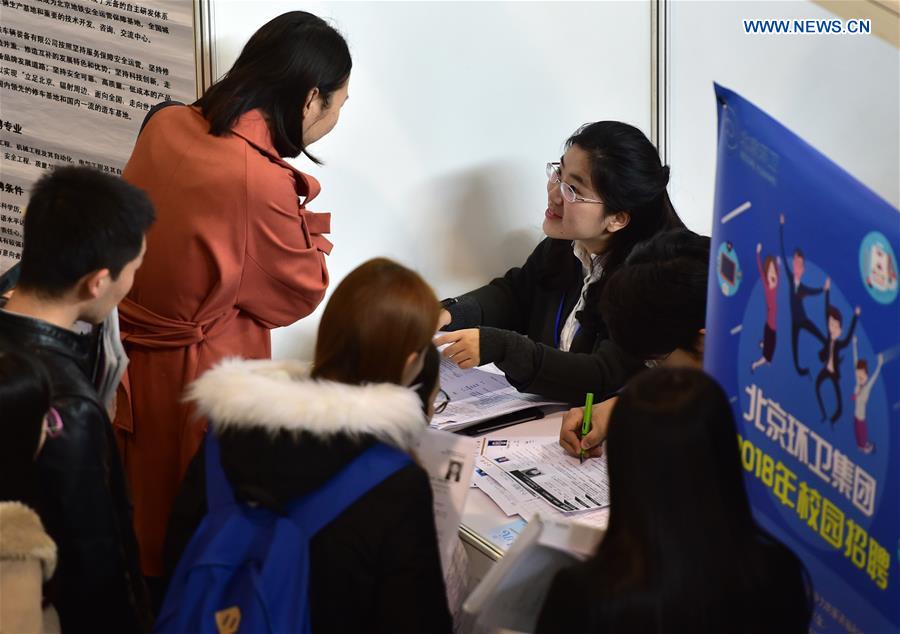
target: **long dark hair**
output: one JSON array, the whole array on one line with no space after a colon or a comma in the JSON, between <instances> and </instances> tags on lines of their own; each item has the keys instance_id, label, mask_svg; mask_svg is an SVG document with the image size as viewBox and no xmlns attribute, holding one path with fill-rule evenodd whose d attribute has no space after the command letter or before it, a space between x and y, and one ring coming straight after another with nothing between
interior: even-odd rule
<instances>
[{"instance_id":1,"label":"long dark hair","mask_svg":"<svg viewBox=\"0 0 900 634\"><path fill-rule=\"evenodd\" d=\"M657 150L645 135L636 127L619 121L602 121L583 125L566 142L566 150L575 145L587 153L590 161L592 185L604 203L606 215L626 212L631 216L627 226L611 234L609 244L603 259L603 272L599 280L589 287L584 310L576 316L583 326L596 330L601 320L598 305L599 296L607 280L623 264L634 245L666 229L683 228L683 223L671 204L666 187L669 179L669 167L662 165ZM567 241L555 240L552 246L554 267L543 274L544 285L552 288L565 286L580 266Z\"/></svg>"},{"instance_id":2,"label":"long dark hair","mask_svg":"<svg viewBox=\"0 0 900 634\"><path fill-rule=\"evenodd\" d=\"M51 384L46 370L39 360L23 351L0 351L0 501L20 501L34 508L37 496L37 472L35 457L39 444L44 419L51 405Z\"/></svg>"},{"instance_id":3,"label":"long dark hair","mask_svg":"<svg viewBox=\"0 0 900 634\"><path fill-rule=\"evenodd\" d=\"M725 393L707 374L692 369L656 369L641 374L627 385L611 415L607 443L612 512L607 533L589 567L596 582L591 589L592 621L607 624L607 631L676 632L743 632L782 631L806 632L811 616L810 592L805 569L797 556L755 524L744 484L733 414Z\"/></svg>"},{"instance_id":4,"label":"long dark hair","mask_svg":"<svg viewBox=\"0 0 900 634\"><path fill-rule=\"evenodd\" d=\"M292 11L276 17L257 30L244 47L231 69L196 102L209 122L211 135L221 136L229 132L242 114L259 107L266 115L274 146L281 157L295 157L304 152L313 162L320 163L304 148L302 136L302 110L309 91L317 87L327 105L332 94L347 81L353 65L347 43L341 34L321 18L304 11Z\"/></svg>"},{"instance_id":5,"label":"long dark hair","mask_svg":"<svg viewBox=\"0 0 900 634\"><path fill-rule=\"evenodd\" d=\"M634 247L623 266L608 278L600 298L600 310L612 340L625 351L639 359L659 357L679 348L700 354L696 346L699 331L705 327L710 240L687 229L676 229L663 232Z\"/></svg>"}]
</instances>

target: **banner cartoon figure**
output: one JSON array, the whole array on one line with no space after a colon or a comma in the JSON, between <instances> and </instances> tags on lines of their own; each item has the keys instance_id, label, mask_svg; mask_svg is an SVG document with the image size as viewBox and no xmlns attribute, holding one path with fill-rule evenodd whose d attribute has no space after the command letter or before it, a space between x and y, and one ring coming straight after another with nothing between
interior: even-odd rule
<instances>
[{"instance_id":1,"label":"banner cartoon figure","mask_svg":"<svg viewBox=\"0 0 900 634\"><path fill-rule=\"evenodd\" d=\"M900 357L900 303L898 299L897 254L900 250L900 213L792 132L733 92L716 85L719 121L715 208L707 322L705 369L718 379L731 398L738 424L741 458L755 515L763 526L793 549L805 561L816 593L812 632L900 632Z\"/></svg>"}]
</instances>

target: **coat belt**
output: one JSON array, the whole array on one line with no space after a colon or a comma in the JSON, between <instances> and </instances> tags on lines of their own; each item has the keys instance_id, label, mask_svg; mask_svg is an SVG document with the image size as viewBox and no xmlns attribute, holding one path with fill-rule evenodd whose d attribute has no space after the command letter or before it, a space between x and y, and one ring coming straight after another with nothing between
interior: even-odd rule
<instances>
[{"instance_id":1,"label":"coat belt","mask_svg":"<svg viewBox=\"0 0 900 634\"><path fill-rule=\"evenodd\" d=\"M122 340L132 345L156 349L168 349L186 347L202 342L215 330L232 321L239 311L234 308L225 313L197 322L185 321L162 316L126 298L119 304L119 314L122 327Z\"/></svg>"}]
</instances>

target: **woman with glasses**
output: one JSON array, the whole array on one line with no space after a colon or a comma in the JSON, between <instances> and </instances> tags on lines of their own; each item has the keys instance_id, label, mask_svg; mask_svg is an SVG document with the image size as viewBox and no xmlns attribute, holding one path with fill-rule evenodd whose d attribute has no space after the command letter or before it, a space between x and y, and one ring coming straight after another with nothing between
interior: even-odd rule
<instances>
[{"instance_id":1,"label":"woman with glasses","mask_svg":"<svg viewBox=\"0 0 900 634\"><path fill-rule=\"evenodd\" d=\"M36 462L46 436L61 433L62 423L58 413L51 406L51 382L47 371L36 358L23 352L0 352L0 469L0 632L44 632L59 631L59 620L53 606L43 607L42 585L54 574L57 556L57 546L46 532L36 512L38 497L39 478Z\"/></svg>"},{"instance_id":2,"label":"woman with glasses","mask_svg":"<svg viewBox=\"0 0 900 634\"><path fill-rule=\"evenodd\" d=\"M374 259L355 269L336 287L320 320L313 365L289 361L231 360L218 365L193 384L188 393L218 439L222 467L238 500L281 512L294 500L317 490L377 442L409 453L427 424L422 400L412 387L423 370L437 322L439 304L431 288L414 272L387 259ZM398 471L374 485L310 540L309 601L312 631L320 634L354 632L449 633L452 627L438 549L429 477L412 459ZM171 573L206 511L204 448L191 464L170 520L165 549L167 569ZM427 389L430 405L435 384Z\"/></svg>"},{"instance_id":3,"label":"woman with glasses","mask_svg":"<svg viewBox=\"0 0 900 634\"><path fill-rule=\"evenodd\" d=\"M639 129L618 121L602 121L581 126L566 142L565 152L558 162L547 163L547 206L543 222L545 238L523 264L475 291L445 301L440 323L450 332L434 340L437 345L449 344L442 353L464 369L492 362L505 372L508 380L520 390L568 402L582 401L587 391L601 396L614 392L644 363L624 353L608 340L608 331L599 312L599 296L608 278L622 265L634 245L664 230L684 226L671 204L666 188L670 169L662 165L656 149Z\"/></svg>"}]
</instances>

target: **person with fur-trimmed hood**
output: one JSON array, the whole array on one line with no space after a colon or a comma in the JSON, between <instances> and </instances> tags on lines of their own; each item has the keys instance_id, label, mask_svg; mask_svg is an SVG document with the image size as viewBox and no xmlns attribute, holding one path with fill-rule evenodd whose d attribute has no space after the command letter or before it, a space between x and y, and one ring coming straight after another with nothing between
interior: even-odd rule
<instances>
[{"instance_id":1,"label":"person with fur-trimmed hood","mask_svg":"<svg viewBox=\"0 0 900 634\"><path fill-rule=\"evenodd\" d=\"M384 258L368 261L349 274L335 290L322 316L313 366L293 361L228 360L209 371L190 387L188 394L219 438L222 467L238 499L281 510L297 498L319 488L377 441L408 451L427 424L421 398L409 387L420 372L437 323L439 304L433 292L416 273ZM351 632L450 633L452 625L443 582L428 475L412 461L369 491L310 540L310 609L312 630L318 634ZM192 462L172 514L163 555L170 576L206 511L203 450Z\"/></svg>"}]
</instances>

